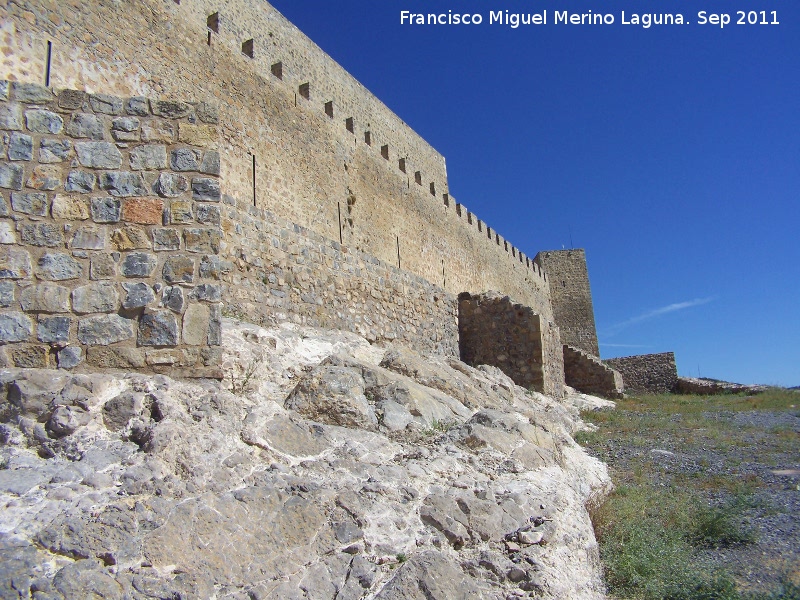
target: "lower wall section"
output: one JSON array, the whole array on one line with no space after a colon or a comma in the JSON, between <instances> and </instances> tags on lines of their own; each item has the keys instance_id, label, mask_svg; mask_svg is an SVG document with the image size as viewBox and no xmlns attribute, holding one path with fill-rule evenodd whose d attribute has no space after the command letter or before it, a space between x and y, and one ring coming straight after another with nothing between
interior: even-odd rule
<instances>
[{"instance_id":1,"label":"lower wall section","mask_svg":"<svg viewBox=\"0 0 800 600\"><path fill-rule=\"evenodd\" d=\"M478 295L464 293L459 296L459 326L461 359L469 364L485 364L498 367L517 384L556 397L563 396L564 368L558 327L537 314L530 308L514 302L509 297L490 292Z\"/></svg>"},{"instance_id":2,"label":"lower wall section","mask_svg":"<svg viewBox=\"0 0 800 600\"><path fill-rule=\"evenodd\" d=\"M581 392L611 398L621 398L623 390L623 379L620 374L605 364L598 358L579 349L563 345L565 383Z\"/></svg>"},{"instance_id":3,"label":"lower wall section","mask_svg":"<svg viewBox=\"0 0 800 600\"><path fill-rule=\"evenodd\" d=\"M458 356L457 306L455 297L422 278L401 270L363 252L357 252L261 209L226 195L223 214L222 278L225 283L225 312L261 324L270 324L283 321L355 332L374 342L390 342L408 346L420 352Z\"/></svg>"},{"instance_id":4,"label":"lower wall section","mask_svg":"<svg viewBox=\"0 0 800 600\"><path fill-rule=\"evenodd\" d=\"M664 353L632 356L610 359L603 361L609 366L620 373L623 378L626 392L643 393L665 393L673 391L678 381L677 369L673 352Z\"/></svg>"}]
</instances>

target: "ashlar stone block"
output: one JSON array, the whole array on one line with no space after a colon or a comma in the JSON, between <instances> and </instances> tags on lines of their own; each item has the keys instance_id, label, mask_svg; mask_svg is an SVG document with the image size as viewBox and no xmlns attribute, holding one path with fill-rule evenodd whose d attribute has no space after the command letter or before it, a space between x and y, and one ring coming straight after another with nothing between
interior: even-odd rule
<instances>
[{"instance_id":1,"label":"ashlar stone block","mask_svg":"<svg viewBox=\"0 0 800 600\"><path fill-rule=\"evenodd\" d=\"M78 339L81 343L90 346L107 345L131 339L135 336L134 321L115 314L105 314L80 319L78 326Z\"/></svg>"},{"instance_id":2,"label":"ashlar stone block","mask_svg":"<svg viewBox=\"0 0 800 600\"><path fill-rule=\"evenodd\" d=\"M179 342L179 331L177 318L173 312L163 310L143 315L139 322L137 345L142 346L176 346Z\"/></svg>"}]
</instances>

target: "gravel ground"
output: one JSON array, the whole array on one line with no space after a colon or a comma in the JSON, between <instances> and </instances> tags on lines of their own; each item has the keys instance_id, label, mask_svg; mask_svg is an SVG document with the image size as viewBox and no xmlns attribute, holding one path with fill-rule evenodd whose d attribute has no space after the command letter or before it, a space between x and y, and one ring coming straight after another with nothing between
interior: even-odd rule
<instances>
[{"instance_id":1,"label":"gravel ground","mask_svg":"<svg viewBox=\"0 0 800 600\"><path fill-rule=\"evenodd\" d=\"M718 506L735 498L731 490L738 485L747 492L738 496L746 501L742 525L756 530L755 543L699 551L696 559L708 568L723 567L734 579L741 592L769 592L776 589L784 576L800 585L800 410L781 411L721 411L687 415L676 414L660 421L663 426L655 427L650 415L635 411L622 411L626 427L606 431L602 424L599 432L604 432L602 445L593 443L586 449L608 463L615 481L620 481L637 470L649 473L654 480L665 485L675 481L680 486L695 486L704 500L711 506Z\"/></svg>"}]
</instances>

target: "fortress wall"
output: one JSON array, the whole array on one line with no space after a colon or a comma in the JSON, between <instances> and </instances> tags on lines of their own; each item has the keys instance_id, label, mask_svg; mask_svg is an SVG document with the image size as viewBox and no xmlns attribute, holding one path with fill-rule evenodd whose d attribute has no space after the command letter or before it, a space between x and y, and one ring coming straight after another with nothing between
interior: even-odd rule
<instances>
[{"instance_id":1,"label":"fortress wall","mask_svg":"<svg viewBox=\"0 0 800 600\"><path fill-rule=\"evenodd\" d=\"M599 351L591 292L584 249L572 249L570 250L544 251L538 253L534 260L551 276L549 280L554 319L560 329L562 342L598 357Z\"/></svg>"},{"instance_id":2,"label":"fortress wall","mask_svg":"<svg viewBox=\"0 0 800 600\"><path fill-rule=\"evenodd\" d=\"M624 382L625 392L642 393L667 393L673 391L678 383L678 377L674 354L673 352L631 356L608 359L603 362L621 374Z\"/></svg>"},{"instance_id":3,"label":"fortress wall","mask_svg":"<svg viewBox=\"0 0 800 600\"><path fill-rule=\"evenodd\" d=\"M207 0L129 0L123 3L59 3L31 0L22 7L14 2L0 8L3 41L12 51L1 59L5 75L13 79L44 78L47 41L52 42L51 85L120 94L212 100L220 104L220 155L225 191L245 204L253 200L259 208L301 225L331 241L341 241L354 251L370 254L390 265L397 265L399 244L400 267L454 293L495 289L512 296L551 320L549 288L541 268L448 196L444 159L324 53L265 2L251 3L240 1L216 4ZM208 46L207 15L220 10L219 27ZM242 53L241 43L254 39L254 59ZM300 93L301 83L309 83L309 100ZM272 65L282 63L281 79L272 72ZM371 146L363 137L369 127ZM347 127L350 116L353 120L352 133Z\"/></svg>"},{"instance_id":4,"label":"fortress wall","mask_svg":"<svg viewBox=\"0 0 800 600\"><path fill-rule=\"evenodd\" d=\"M597 395L609 398L622 398L624 385L622 376L604 363L598 358L579 349L564 345L563 350L565 381L567 385L583 393Z\"/></svg>"},{"instance_id":5,"label":"fortress wall","mask_svg":"<svg viewBox=\"0 0 800 600\"><path fill-rule=\"evenodd\" d=\"M397 343L414 348L421 352L458 356L458 334L455 297L420 277L398 269L372 256L352 250L271 213L225 195L222 225L225 233L222 245L221 277L226 284L225 310L248 321L263 324L290 321L301 324L352 331L371 341Z\"/></svg>"},{"instance_id":6,"label":"fortress wall","mask_svg":"<svg viewBox=\"0 0 800 600\"><path fill-rule=\"evenodd\" d=\"M219 154L213 148L217 139L216 111L212 106L121 97L62 89L57 95L41 85L0 81L0 360L5 367L126 368L188 376L220 377L221 289L218 279L220 228Z\"/></svg>"}]
</instances>

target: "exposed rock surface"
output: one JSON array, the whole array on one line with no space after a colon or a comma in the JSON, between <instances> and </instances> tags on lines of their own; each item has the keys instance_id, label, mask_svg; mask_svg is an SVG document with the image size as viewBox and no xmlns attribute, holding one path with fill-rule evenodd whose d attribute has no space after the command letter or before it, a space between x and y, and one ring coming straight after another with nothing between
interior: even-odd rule
<instances>
[{"instance_id":1,"label":"exposed rock surface","mask_svg":"<svg viewBox=\"0 0 800 600\"><path fill-rule=\"evenodd\" d=\"M228 378L224 383L131 375L78 375L55 371L14 369L0 371L0 598L148 598L313 599L603 598L597 549L585 506L609 490L610 482L603 464L585 454L569 437L581 425L574 402L591 405L591 397L570 394L561 402L522 389L494 367L473 368L453 359L421 357L407 350L377 348L356 335L286 325L269 330L226 321L223 337Z\"/></svg>"}]
</instances>

